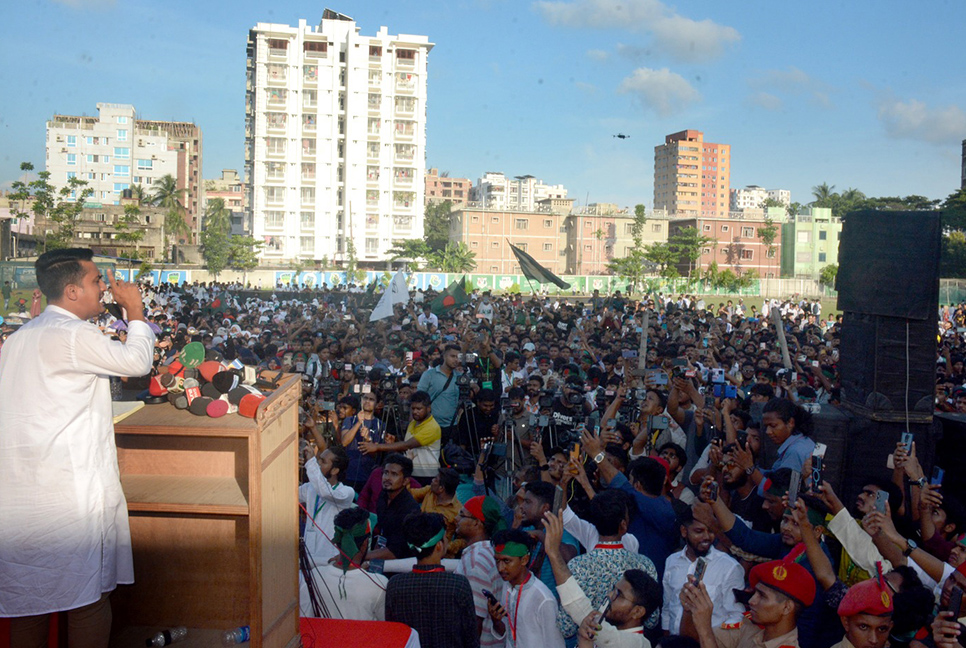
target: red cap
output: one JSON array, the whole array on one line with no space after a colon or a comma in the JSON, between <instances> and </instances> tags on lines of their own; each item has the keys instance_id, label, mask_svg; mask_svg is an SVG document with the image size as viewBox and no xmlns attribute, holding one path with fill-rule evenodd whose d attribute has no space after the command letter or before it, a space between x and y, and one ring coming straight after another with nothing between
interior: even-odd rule
<instances>
[{"instance_id":1,"label":"red cap","mask_svg":"<svg viewBox=\"0 0 966 648\"><path fill-rule=\"evenodd\" d=\"M850 587L838 607L838 615L847 617L859 614L868 614L876 616L884 616L891 615L894 610L892 597L887 587L880 583L878 578L873 578L860 582Z\"/></svg>"},{"instance_id":2,"label":"red cap","mask_svg":"<svg viewBox=\"0 0 966 648\"><path fill-rule=\"evenodd\" d=\"M807 606L813 604L816 593L816 584L812 575L803 567L797 563L779 560L756 565L749 574L749 581L752 588L756 587L759 582L766 585Z\"/></svg>"}]
</instances>

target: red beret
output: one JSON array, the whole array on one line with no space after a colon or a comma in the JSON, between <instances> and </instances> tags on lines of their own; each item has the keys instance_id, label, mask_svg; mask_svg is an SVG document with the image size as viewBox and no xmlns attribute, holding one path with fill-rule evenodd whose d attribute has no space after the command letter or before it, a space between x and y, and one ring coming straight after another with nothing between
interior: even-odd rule
<instances>
[{"instance_id":1,"label":"red beret","mask_svg":"<svg viewBox=\"0 0 966 648\"><path fill-rule=\"evenodd\" d=\"M887 586L881 585L878 579L874 577L856 584L849 588L838 608L838 615L847 617L859 614L868 614L876 616L884 616L893 614L893 600Z\"/></svg>"},{"instance_id":2,"label":"red beret","mask_svg":"<svg viewBox=\"0 0 966 648\"><path fill-rule=\"evenodd\" d=\"M749 574L749 582L753 589L760 583L775 589L806 606L810 606L814 601L816 590L816 584L812 575L803 567L797 563L779 560L756 565Z\"/></svg>"}]
</instances>

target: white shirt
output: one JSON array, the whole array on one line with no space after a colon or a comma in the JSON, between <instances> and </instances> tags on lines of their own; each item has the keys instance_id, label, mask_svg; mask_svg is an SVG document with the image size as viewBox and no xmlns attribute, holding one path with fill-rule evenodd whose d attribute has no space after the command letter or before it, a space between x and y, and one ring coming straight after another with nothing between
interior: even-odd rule
<instances>
[{"instance_id":1,"label":"white shirt","mask_svg":"<svg viewBox=\"0 0 966 648\"><path fill-rule=\"evenodd\" d=\"M603 648L650 648L651 644L643 634L641 626L638 631L630 630L620 630L606 621L601 621L601 629L596 635L594 645ZM557 586L562 606L578 626L590 612L594 611L590 601L581 589L575 578L571 577L564 583Z\"/></svg>"},{"instance_id":2,"label":"white shirt","mask_svg":"<svg viewBox=\"0 0 966 648\"><path fill-rule=\"evenodd\" d=\"M352 569L343 574L342 568L326 564L318 566L312 570L311 574L321 601L322 613L329 618L371 621L385 621L385 590L389 579L381 574L373 574L357 569ZM300 607L301 617L315 617L306 583L300 574Z\"/></svg>"},{"instance_id":3,"label":"white shirt","mask_svg":"<svg viewBox=\"0 0 966 648\"><path fill-rule=\"evenodd\" d=\"M304 536L307 553L316 565L323 565L338 554L338 550L330 540L334 533L334 520L339 511L351 507L356 492L350 487L339 482L334 488L323 475L317 460L311 459L304 464L309 482L299 487L299 499L306 507L309 517L306 521Z\"/></svg>"},{"instance_id":4,"label":"white shirt","mask_svg":"<svg viewBox=\"0 0 966 648\"><path fill-rule=\"evenodd\" d=\"M56 306L49 304L43 313L9 337L0 354L0 586L0 616L36 615L80 607L94 602L117 585L135 582L126 500L121 488L114 433L109 376L145 376L151 369L155 336L144 321L129 321L127 343L109 340L97 327Z\"/></svg>"},{"instance_id":5,"label":"white shirt","mask_svg":"<svg viewBox=\"0 0 966 648\"><path fill-rule=\"evenodd\" d=\"M508 614L502 619L505 628L504 643L505 648L564 648L565 642L556 624L557 603L554 596L543 582L532 574L520 588L513 587L504 581L500 591L494 593ZM485 632L488 627L495 637L501 637L492 628L492 618L488 614L484 622ZM514 639L511 627L516 628L516 641Z\"/></svg>"},{"instance_id":6,"label":"white shirt","mask_svg":"<svg viewBox=\"0 0 966 648\"><path fill-rule=\"evenodd\" d=\"M735 559L712 546L706 557L707 564L704 576L702 580L714 605L712 616L712 627L719 627L725 623L739 623L745 610L735 599L732 589L744 589L744 570ZM663 580L662 628L673 634L679 633L683 611L679 596L688 575L694 573L696 562L691 562L686 555L686 548L669 556L666 562Z\"/></svg>"},{"instance_id":7,"label":"white shirt","mask_svg":"<svg viewBox=\"0 0 966 648\"><path fill-rule=\"evenodd\" d=\"M591 523L578 517L569 506L563 510L563 518L564 530L569 533L588 551L594 548L599 542L600 537L596 527ZM629 532L621 537L621 542L626 550L632 553L639 553L639 540Z\"/></svg>"}]
</instances>

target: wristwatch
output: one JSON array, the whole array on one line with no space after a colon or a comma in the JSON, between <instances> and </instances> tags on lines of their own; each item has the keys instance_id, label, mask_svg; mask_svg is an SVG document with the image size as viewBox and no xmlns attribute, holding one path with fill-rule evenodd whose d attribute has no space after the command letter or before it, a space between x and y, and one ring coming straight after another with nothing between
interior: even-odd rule
<instances>
[{"instance_id":1,"label":"wristwatch","mask_svg":"<svg viewBox=\"0 0 966 648\"><path fill-rule=\"evenodd\" d=\"M746 475L750 476L751 475L755 472L756 468L754 464L748 468L744 471Z\"/></svg>"},{"instance_id":2,"label":"wristwatch","mask_svg":"<svg viewBox=\"0 0 966 648\"><path fill-rule=\"evenodd\" d=\"M602 451L593 457L594 462L599 465L600 464L605 460L605 453Z\"/></svg>"},{"instance_id":3,"label":"wristwatch","mask_svg":"<svg viewBox=\"0 0 966 648\"><path fill-rule=\"evenodd\" d=\"M544 464L539 466L540 471L545 471L549 470L549 466L548 464Z\"/></svg>"},{"instance_id":4,"label":"wristwatch","mask_svg":"<svg viewBox=\"0 0 966 648\"><path fill-rule=\"evenodd\" d=\"M909 557L913 551L915 551L918 547L917 543L911 539L907 539L907 547L902 553L904 557Z\"/></svg>"},{"instance_id":5,"label":"wristwatch","mask_svg":"<svg viewBox=\"0 0 966 648\"><path fill-rule=\"evenodd\" d=\"M927 480L924 476L916 480L911 480L910 483L911 486L916 486L922 488L927 484Z\"/></svg>"}]
</instances>

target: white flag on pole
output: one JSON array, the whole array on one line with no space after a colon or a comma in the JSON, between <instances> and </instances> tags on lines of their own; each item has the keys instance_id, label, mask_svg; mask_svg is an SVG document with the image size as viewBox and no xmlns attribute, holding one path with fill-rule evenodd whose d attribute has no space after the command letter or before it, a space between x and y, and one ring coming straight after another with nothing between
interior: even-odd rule
<instances>
[{"instance_id":1,"label":"white flag on pole","mask_svg":"<svg viewBox=\"0 0 966 648\"><path fill-rule=\"evenodd\" d=\"M397 304L407 304L409 300L408 286L405 274L399 270L393 277L389 285L380 299L370 316L370 322L391 317L393 314L393 307Z\"/></svg>"}]
</instances>

